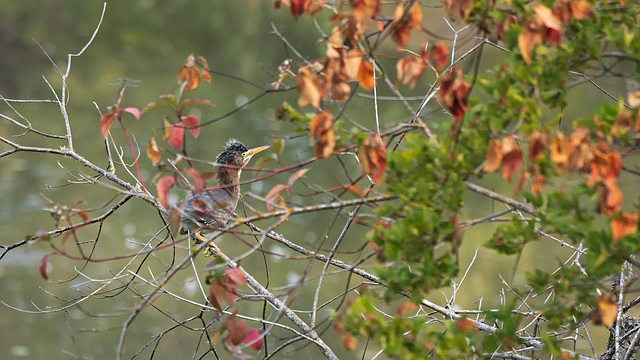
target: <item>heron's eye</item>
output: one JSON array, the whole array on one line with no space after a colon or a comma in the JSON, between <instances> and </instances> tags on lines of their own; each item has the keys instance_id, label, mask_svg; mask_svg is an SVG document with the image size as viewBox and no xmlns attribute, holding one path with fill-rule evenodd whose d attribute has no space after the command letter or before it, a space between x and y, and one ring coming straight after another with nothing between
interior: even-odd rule
<instances>
[{"instance_id":1,"label":"heron's eye","mask_svg":"<svg viewBox=\"0 0 640 360\"><path fill-rule=\"evenodd\" d=\"M243 152L242 155L242 157L246 157L248 154L248 150L247 152Z\"/></svg>"}]
</instances>

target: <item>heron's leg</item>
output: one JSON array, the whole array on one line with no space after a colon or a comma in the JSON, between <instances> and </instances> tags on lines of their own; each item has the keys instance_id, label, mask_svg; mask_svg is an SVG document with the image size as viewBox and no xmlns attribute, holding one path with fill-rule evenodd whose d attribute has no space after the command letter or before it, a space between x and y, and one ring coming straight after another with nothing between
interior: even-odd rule
<instances>
[{"instance_id":1,"label":"heron's leg","mask_svg":"<svg viewBox=\"0 0 640 360\"><path fill-rule=\"evenodd\" d=\"M207 245L203 252L205 257L216 256L221 252L217 245L211 240L206 239L199 230L194 234L197 243L207 243Z\"/></svg>"}]
</instances>

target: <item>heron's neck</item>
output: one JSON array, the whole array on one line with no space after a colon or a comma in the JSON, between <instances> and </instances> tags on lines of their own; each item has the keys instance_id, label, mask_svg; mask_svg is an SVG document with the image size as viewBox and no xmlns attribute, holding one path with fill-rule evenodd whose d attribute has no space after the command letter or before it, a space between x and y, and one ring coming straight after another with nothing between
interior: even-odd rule
<instances>
[{"instance_id":1,"label":"heron's neck","mask_svg":"<svg viewBox=\"0 0 640 360\"><path fill-rule=\"evenodd\" d=\"M239 182L241 171L241 169L232 168L224 167L219 167L216 175L219 185L224 186L224 189L231 193L233 196L237 196L240 192L239 187Z\"/></svg>"}]
</instances>

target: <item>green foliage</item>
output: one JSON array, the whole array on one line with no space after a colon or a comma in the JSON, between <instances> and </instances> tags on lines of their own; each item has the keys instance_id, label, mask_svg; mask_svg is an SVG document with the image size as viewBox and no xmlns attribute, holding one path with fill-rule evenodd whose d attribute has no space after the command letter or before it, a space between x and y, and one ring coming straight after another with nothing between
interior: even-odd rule
<instances>
[{"instance_id":1,"label":"green foliage","mask_svg":"<svg viewBox=\"0 0 640 360\"><path fill-rule=\"evenodd\" d=\"M387 189L390 193L398 197L397 201L382 205L376 212L382 220L369 235L381 250L383 260L392 264L377 267L377 272L389 286L389 295L401 291L412 292L417 300L427 291L441 286L459 272L455 259L456 245L440 246L448 243L447 238L457 230L451 220L463 204L465 183L462 176L465 166L458 161L452 160L446 147L433 141L408 133L405 139L406 149L389 154L388 165Z\"/></svg>"}]
</instances>

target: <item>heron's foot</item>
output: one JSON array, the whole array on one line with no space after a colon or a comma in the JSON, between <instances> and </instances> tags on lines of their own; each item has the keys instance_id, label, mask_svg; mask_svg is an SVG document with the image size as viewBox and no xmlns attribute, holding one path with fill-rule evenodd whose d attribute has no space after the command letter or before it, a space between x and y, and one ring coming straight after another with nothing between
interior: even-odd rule
<instances>
[{"instance_id":1,"label":"heron's foot","mask_svg":"<svg viewBox=\"0 0 640 360\"><path fill-rule=\"evenodd\" d=\"M211 242L210 242L207 246L204 251L204 255L205 257L209 257L213 256L215 257L219 256L220 252L221 252L219 248L215 243Z\"/></svg>"}]
</instances>

